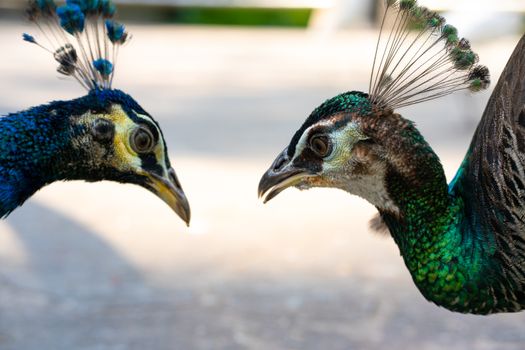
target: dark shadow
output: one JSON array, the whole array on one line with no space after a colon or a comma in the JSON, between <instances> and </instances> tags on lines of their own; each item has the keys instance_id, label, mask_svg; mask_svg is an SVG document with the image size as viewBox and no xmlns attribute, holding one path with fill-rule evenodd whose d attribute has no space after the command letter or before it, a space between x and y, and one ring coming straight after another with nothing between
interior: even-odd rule
<instances>
[{"instance_id":1,"label":"dark shadow","mask_svg":"<svg viewBox=\"0 0 525 350\"><path fill-rule=\"evenodd\" d=\"M130 335L130 329L136 329L142 324L128 315L141 309L148 310L147 306L155 297L156 290L148 286L139 272L121 255L89 228L45 206L30 201L7 218L7 223L14 232L23 249L27 260L21 264L0 259L0 350L29 349L74 349L87 348L113 349L119 344L125 344Z\"/></svg>"},{"instance_id":2,"label":"dark shadow","mask_svg":"<svg viewBox=\"0 0 525 350\"><path fill-rule=\"evenodd\" d=\"M25 270L32 275L19 277L29 279L25 281L19 281L20 285L29 285L51 295L73 298L108 298L138 293L142 294L146 287L139 272L122 256L104 241L93 231L58 212L31 201L15 211L7 218L7 223L15 232L25 251L28 261Z\"/></svg>"}]
</instances>

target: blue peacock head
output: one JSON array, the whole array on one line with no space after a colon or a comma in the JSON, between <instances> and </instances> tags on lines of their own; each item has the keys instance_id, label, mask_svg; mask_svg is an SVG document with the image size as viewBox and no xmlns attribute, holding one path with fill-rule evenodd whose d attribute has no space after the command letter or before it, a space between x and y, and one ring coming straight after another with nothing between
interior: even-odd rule
<instances>
[{"instance_id":1,"label":"blue peacock head","mask_svg":"<svg viewBox=\"0 0 525 350\"><path fill-rule=\"evenodd\" d=\"M412 122L393 112L397 109L445 96L461 90L476 92L487 89L491 81L487 67L478 64L478 55L472 50L469 40L459 37L457 28L445 22L441 15L417 4L417 0L385 0L385 11L381 28L385 27L387 17L391 15L392 32L384 37L380 33L372 68L368 93L353 91L343 93L327 100L314 110L295 134L286 148L276 159L261 180L258 193L268 201L288 187L307 189L313 187L331 187L340 188L363 197L378 206L384 204L386 175L391 170L400 173L417 172L410 165L414 164L403 151L418 145L428 157L434 159L434 155Z\"/></svg>"},{"instance_id":2,"label":"blue peacock head","mask_svg":"<svg viewBox=\"0 0 525 350\"><path fill-rule=\"evenodd\" d=\"M168 158L167 148L159 124L131 96L112 87L119 48L128 42L131 37L124 25L114 20L116 8L112 0L68 0L58 7L53 0L31 0L27 12L28 18L40 29L43 41L30 34L23 34L23 40L44 49L51 54L58 64L57 70L60 74L73 78L88 91L87 95L78 99L64 102L58 101L32 111L36 113L46 113L55 116L67 116L71 139L65 156L71 159L74 169L61 169L54 167L52 177L59 179L83 179L89 181L109 180L140 185L153 192L162 199L188 224L190 219L190 211L188 202Z\"/></svg>"}]
</instances>

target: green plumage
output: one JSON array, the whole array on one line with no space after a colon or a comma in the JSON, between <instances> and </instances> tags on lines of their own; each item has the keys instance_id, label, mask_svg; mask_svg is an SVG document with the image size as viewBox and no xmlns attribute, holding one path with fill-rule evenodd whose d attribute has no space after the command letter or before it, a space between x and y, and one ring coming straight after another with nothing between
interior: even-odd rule
<instances>
[{"instance_id":1,"label":"green plumage","mask_svg":"<svg viewBox=\"0 0 525 350\"><path fill-rule=\"evenodd\" d=\"M351 119L359 121L365 134L389 149L396 149L393 162L403 165L388 167L385 179L386 189L398 207L400 214L379 209L382 217L397 244L416 285L427 299L439 305L458 312L482 314L519 311L525 307L525 211L523 197L525 190L523 173L525 142L522 126L525 126L525 112L522 108L525 104L525 73L523 53L525 49L524 37L509 62L488 106L468 153L454 180L448 186L440 160L411 121L387 111L382 115L360 115ZM347 106L340 102L340 110L347 110Z\"/></svg>"},{"instance_id":2,"label":"green plumage","mask_svg":"<svg viewBox=\"0 0 525 350\"><path fill-rule=\"evenodd\" d=\"M412 129L411 134L407 131L404 136L411 151L405 155L412 158L412 163L418 170L413 179L405 174L399 174L393 170L387 173L387 189L402 213L401 217L382 211L382 216L399 248L406 265L412 276L415 283L425 297L439 305L454 311L486 314L497 311L504 311L505 305L499 305L500 309L496 310L494 305L489 284L489 277L500 274L498 266L492 263L493 245L490 241L481 240L480 232L471 230L465 223L467 219L463 202L469 199L459 195L453 182L449 192L443 170L438 158L416 129Z\"/></svg>"},{"instance_id":3,"label":"green plumage","mask_svg":"<svg viewBox=\"0 0 525 350\"><path fill-rule=\"evenodd\" d=\"M441 97L460 90L480 91L487 88L490 82L488 68L477 65L478 55L473 52L467 39L459 38L457 29L446 23L441 16L417 5L414 0L387 1L387 9L396 9L392 34L385 40L379 39L371 77L369 94L351 92L339 95L325 102L312 113L262 178L258 193L268 201L290 186L306 189L314 187L334 187L362 197L377 207L383 222L390 232L417 287L428 300L455 312L482 314L519 311L525 308L525 35L520 41L492 95L466 156L455 178L448 185L440 160L412 122L395 113L395 109ZM423 27L411 42L408 26L411 21ZM406 40L406 51L402 44Z\"/></svg>"}]
</instances>

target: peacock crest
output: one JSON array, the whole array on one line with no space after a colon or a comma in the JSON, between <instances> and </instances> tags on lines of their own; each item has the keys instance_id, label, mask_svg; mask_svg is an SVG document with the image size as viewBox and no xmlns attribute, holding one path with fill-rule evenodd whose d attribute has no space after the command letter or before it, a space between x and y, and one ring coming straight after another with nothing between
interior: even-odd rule
<instances>
[{"instance_id":1,"label":"peacock crest","mask_svg":"<svg viewBox=\"0 0 525 350\"><path fill-rule=\"evenodd\" d=\"M111 89L115 71L117 58L120 46L124 45L131 37L126 30L124 25L117 22L113 19L116 12L116 8L112 0L66 0L65 4L57 6L53 0L30 0L27 12L29 20L36 24L42 35L42 40L38 40L32 35L24 33L23 39L42 48L52 54L58 65L57 71L61 74L72 77L78 81L87 91L96 90Z\"/></svg>"},{"instance_id":2,"label":"peacock crest","mask_svg":"<svg viewBox=\"0 0 525 350\"><path fill-rule=\"evenodd\" d=\"M369 86L370 102L380 108L395 109L438 98L462 90L477 92L488 88L490 81L489 70L484 66L478 64L479 57L472 49L469 41L459 36L456 28L446 22L442 16L424 7L418 6L416 0L387 0L375 53ZM384 30L387 22L392 22L391 31L385 35Z\"/></svg>"}]
</instances>

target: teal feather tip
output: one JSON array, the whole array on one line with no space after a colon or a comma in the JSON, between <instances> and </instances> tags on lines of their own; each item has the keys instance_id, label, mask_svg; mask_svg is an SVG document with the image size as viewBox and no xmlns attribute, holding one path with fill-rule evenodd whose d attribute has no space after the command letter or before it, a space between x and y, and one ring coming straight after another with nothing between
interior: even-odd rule
<instances>
[{"instance_id":1,"label":"teal feather tip","mask_svg":"<svg viewBox=\"0 0 525 350\"><path fill-rule=\"evenodd\" d=\"M449 24L445 24L442 28L442 38L446 40L446 44L449 46L453 46L457 44L459 41L458 32L457 28Z\"/></svg>"},{"instance_id":2,"label":"teal feather tip","mask_svg":"<svg viewBox=\"0 0 525 350\"><path fill-rule=\"evenodd\" d=\"M479 56L470 49L465 50L461 49L462 48L458 46L451 50L450 55L455 67L460 70L464 70L468 69L478 62Z\"/></svg>"},{"instance_id":3,"label":"teal feather tip","mask_svg":"<svg viewBox=\"0 0 525 350\"><path fill-rule=\"evenodd\" d=\"M36 0L35 2L37 7L42 11L53 11L55 10L57 6L53 0Z\"/></svg>"},{"instance_id":4,"label":"teal feather tip","mask_svg":"<svg viewBox=\"0 0 525 350\"><path fill-rule=\"evenodd\" d=\"M413 27L417 27L423 30L432 30L430 31L438 30L444 26L446 21L442 16L426 7L422 6L418 6L416 0L403 0L399 2L399 10L409 16L411 25Z\"/></svg>"},{"instance_id":5,"label":"teal feather tip","mask_svg":"<svg viewBox=\"0 0 525 350\"><path fill-rule=\"evenodd\" d=\"M82 11L85 15L88 14L92 14L96 13L99 9L100 5L100 0L66 0L66 4L69 5L77 5Z\"/></svg>"},{"instance_id":6,"label":"teal feather tip","mask_svg":"<svg viewBox=\"0 0 525 350\"><path fill-rule=\"evenodd\" d=\"M48 37L52 34L57 43L51 41L51 47L44 47L31 35L23 33L23 40L37 45L51 53L59 64L57 71L62 74L74 77L86 90L101 89L111 89L114 66L117 58L118 50L106 50L103 57L101 47L115 46L124 44L131 37L126 30L125 26L112 20L116 12L116 6L112 0L61 0L61 6L56 7L54 0L30 0L29 7L27 13L30 20L35 22L44 35ZM74 45L64 35L56 36L64 30L76 38L76 46L85 54L78 55ZM90 31L84 30L89 26Z\"/></svg>"},{"instance_id":7,"label":"teal feather tip","mask_svg":"<svg viewBox=\"0 0 525 350\"><path fill-rule=\"evenodd\" d=\"M399 6L401 10L411 10L417 5L417 1L415 0L402 0L399 2Z\"/></svg>"},{"instance_id":8,"label":"teal feather tip","mask_svg":"<svg viewBox=\"0 0 525 350\"><path fill-rule=\"evenodd\" d=\"M80 8L82 12L86 11L88 6L88 1L82 0L66 0L66 5L71 6L75 5L79 7Z\"/></svg>"},{"instance_id":9,"label":"teal feather tip","mask_svg":"<svg viewBox=\"0 0 525 350\"><path fill-rule=\"evenodd\" d=\"M56 12L60 20L60 26L66 31L72 35L83 32L85 23L85 16L80 7L74 3L70 5L65 5L57 8Z\"/></svg>"},{"instance_id":10,"label":"teal feather tip","mask_svg":"<svg viewBox=\"0 0 525 350\"><path fill-rule=\"evenodd\" d=\"M101 13L103 17L107 18L111 18L115 15L116 11L116 7L112 0L100 0L99 8L99 12Z\"/></svg>"},{"instance_id":11,"label":"teal feather tip","mask_svg":"<svg viewBox=\"0 0 525 350\"><path fill-rule=\"evenodd\" d=\"M53 0L33 0L29 2L29 5L26 11L27 16L30 21L35 22L40 16L49 18L55 14L56 6Z\"/></svg>"},{"instance_id":12,"label":"teal feather tip","mask_svg":"<svg viewBox=\"0 0 525 350\"><path fill-rule=\"evenodd\" d=\"M408 106L444 96L453 92L468 89L475 92L485 89L489 86L490 81L488 70L477 65L480 57L472 50L469 40L458 37L458 31L455 26L448 24L443 16L423 6L419 6L416 0L399 0L394 2L385 0L387 5L383 20L388 17L388 10L392 10L395 17L388 40L382 41L380 36L378 41L370 83L370 100L374 105L395 109ZM406 49L402 49L404 43L411 31L416 32L414 40ZM412 57L409 65L399 71L395 70L407 62L403 58ZM377 61L379 50L384 50L381 62Z\"/></svg>"},{"instance_id":13,"label":"teal feather tip","mask_svg":"<svg viewBox=\"0 0 525 350\"><path fill-rule=\"evenodd\" d=\"M50 11L52 12L56 9L56 5L53 0L36 0L35 2L37 7L42 11L45 12Z\"/></svg>"},{"instance_id":14,"label":"teal feather tip","mask_svg":"<svg viewBox=\"0 0 525 350\"><path fill-rule=\"evenodd\" d=\"M25 33L23 33L23 40L27 42L35 44L37 43L35 39L32 35Z\"/></svg>"},{"instance_id":15,"label":"teal feather tip","mask_svg":"<svg viewBox=\"0 0 525 350\"><path fill-rule=\"evenodd\" d=\"M112 74L113 70L113 65L110 61L100 58L102 59L98 59L93 62L93 67L100 73L102 77L106 79Z\"/></svg>"},{"instance_id":16,"label":"teal feather tip","mask_svg":"<svg viewBox=\"0 0 525 350\"><path fill-rule=\"evenodd\" d=\"M411 20L413 25L417 25L419 27L423 29L428 29L433 30L442 26L445 22L444 18L441 16L425 7L414 6L410 11Z\"/></svg>"},{"instance_id":17,"label":"teal feather tip","mask_svg":"<svg viewBox=\"0 0 525 350\"><path fill-rule=\"evenodd\" d=\"M429 27L434 28L438 28L442 27L445 23L445 18L440 15L436 13L431 13L427 18L427 23Z\"/></svg>"},{"instance_id":18,"label":"teal feather tip","mask_svg":"<svg viewBox=\"0 0 525 350\"><path fill-rule=\"evenodd\" d=\"M415 5L407 9L411 11L410 12L411 16L416 19L423 19L427 16L430 11L425 7L423 7L415 6Z\"/></svg>"},{"instance_id":19,"label":"teal feather tip","mask_svg":"<svg viewBox=\"0 0 525 350\"><path fill-rule=\"evenodd\" d=\"M469 89L473 92L478 92L487 89L490 85L490 74L488 68L480 65L481 66L476 66L469 71L468 81L470 82Z\"/></svg>"},{"instance_id":20,"label":"teal feather tip","mask_svg":"<svg viewBox=\"0 0 525 350\"><path fill-rule=\"evenodd\" d=\"M116 7L112 0L66 0L66 5L72 6L73 5L78 6L84 15L85 16L95 16L100 15L105 18L111 18L115 15L116 11Z\"/></svg>"},{"instance_id":21,"label":"teal feather tip","mask_svg":"<svg viewBox=\"0 0 525 350\"><path fill-rule=\"evenodd\" d=\"M106 22L105 23L108 37L112 43L117 44L124 44L128 38L128 34L125 30L125 26L112 20L106 20Z\"/></svg>"}]
</instances>

